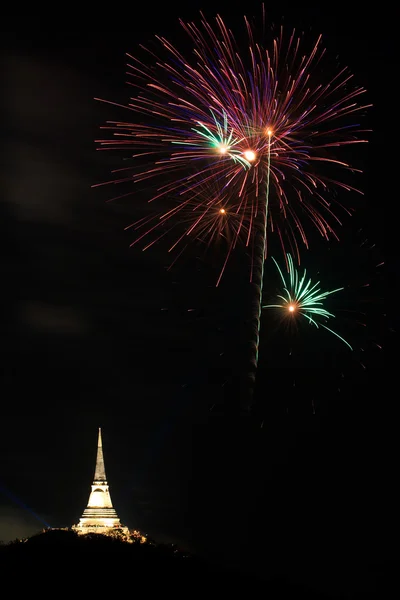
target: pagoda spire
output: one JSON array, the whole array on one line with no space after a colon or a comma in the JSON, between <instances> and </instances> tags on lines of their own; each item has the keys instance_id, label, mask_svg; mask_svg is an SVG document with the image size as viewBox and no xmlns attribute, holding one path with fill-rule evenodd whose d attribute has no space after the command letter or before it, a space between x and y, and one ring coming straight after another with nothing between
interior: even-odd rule
<instances>
[{"instance_id":1,"label":"pagoda spire","mask_svg":"<svg viewBox=\"0 0 400 600\"><path fill-rule=\"evenodd\" d=\"M97 454L95 472L94 478L94 482L106 482L107 480L105 470L102 443L101 429L99 426L98 437Z\"/></svg>"}]
</instances>

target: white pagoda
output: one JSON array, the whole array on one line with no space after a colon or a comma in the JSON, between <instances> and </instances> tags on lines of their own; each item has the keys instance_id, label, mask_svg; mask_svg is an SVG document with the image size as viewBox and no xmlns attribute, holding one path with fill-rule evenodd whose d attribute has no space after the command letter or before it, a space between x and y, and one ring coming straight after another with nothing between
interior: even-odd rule
<instances>
[{"instance_id":1,"label":"white pagoda","mask_svg":"<svg viewBox=\"0 0 400 600\"><path fill-rule=\"evenodd\" d=\"M110 493L105 471L102 443L101 428L99 428L96 464L94 478L89 499L88 504L81 517L78 524L71 528L81 534L94 533L98 533L110 535L119 534L130 536L130 532L128 528L122 525L118 516L112 504Z\"/></svg>"}]
</instances>

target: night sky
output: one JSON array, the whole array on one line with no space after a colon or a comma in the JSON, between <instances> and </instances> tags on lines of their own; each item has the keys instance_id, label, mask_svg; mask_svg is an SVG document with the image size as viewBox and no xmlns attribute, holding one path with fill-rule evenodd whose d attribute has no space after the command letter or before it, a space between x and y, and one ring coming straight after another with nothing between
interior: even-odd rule
<instances>
[{"instance_id":1,"label":"night sky","mask_svg":"<svg viewBox=\"0 0 400 600\"><path fill-rule=\"evenodd\" d=\"M221 250L205 254L195 243L169 272L169 257L162 243L143 253L138 246L130 249L131 233L123 229L135 218L134 198L109 203L110 190L90 187L109 178L110 170L121 166L122 154L95 151L100 127L108 119L121 117L121 111L95 101L95 97L124 102L130 97L125 75L125 52L133 52L157 33L180 43L179 17L196 20L201 8L210 20L218 13L237 31L242 31L243 7L224 6L222 2L192 3L185 8L172 3L160 11L145 2L139 14L105 18L102 29L35 30L1 34L5 45L5 64L2 180L3 310L2 405L0 424L0 540L31 534L44 526L69 526L76 522L86 505L94 469L98 426L102 426L106 468L114 504L123 522L161 541L172 541L213 558L266 573L287 574L328 586L331 577L367 581L367 572L396 559L398 446L394 368L395 326L385 318L386 276L395 281L399 273L396 259L380 271L374 268L390 254L384 216L398 194L391 185L387 119L396 107L388 105L395 68L388 13L349 12L346 3L292 8L281 2L270 14L271 20L323 35L325 47L349 66L374 107L367 118L371 143L354 151L354 160L364 171L358 182L366 196L351 198L357 210L340 231L341 243L326 243L311 234L311 250L303 254L304 265L329 288L345 286L341 296L332 301L341 333L357 347L353 354L332 337L308 327L293 332L281 327L272 313L264 314L256 408L250 415L239 410L237 388L245 364L251 299L246 259L239 251L233 258L219 288L215 287ZM272 299L279 283L275 268L268 262L266 295ZM258 2L248 2L245 14L258 14ZM358 313L366 312L366 327L358 325Z\"/></svg>"}]
</instances>

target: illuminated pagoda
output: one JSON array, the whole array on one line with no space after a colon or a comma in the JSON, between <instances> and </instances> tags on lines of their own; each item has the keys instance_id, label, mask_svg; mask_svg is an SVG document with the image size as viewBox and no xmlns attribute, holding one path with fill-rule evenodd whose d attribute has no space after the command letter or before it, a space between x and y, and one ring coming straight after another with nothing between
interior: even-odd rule
<instances>
[{"instance_id":1,"label":"illuminated pagoda","mask_svg":"<svg viewBox=\"0 0 400 600\"><path fill-rule=\"evenodd\" d=\"M110 493L105 471L102 443L101 428L99 428L96 464L94 478L89 499L88 504L81 517L78 524L73 526L72 529L81 534L94 533L98 533L110 535L117 534L131 536L129 529L121 524L118 516L112 504Z\"/></svg>"}]
</instances>

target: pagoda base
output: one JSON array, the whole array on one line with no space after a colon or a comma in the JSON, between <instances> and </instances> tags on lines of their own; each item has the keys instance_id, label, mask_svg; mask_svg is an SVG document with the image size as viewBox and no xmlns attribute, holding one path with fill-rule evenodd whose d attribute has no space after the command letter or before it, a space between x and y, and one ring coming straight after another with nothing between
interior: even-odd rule
<instances>
[{"instance_id":1,"label":"pagoda base","mask_svg":"<svg viewBox=\"0 0 400 600\"><path fill-rule=\"evenodd\" d=\"M81 524L71 526L73 530L80 535L92 533L107 535L117 535L121 534L125 535L130 536L130 531L128 527L120 525L96 524Z\"/></svg>"}]
</instances>

